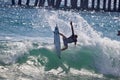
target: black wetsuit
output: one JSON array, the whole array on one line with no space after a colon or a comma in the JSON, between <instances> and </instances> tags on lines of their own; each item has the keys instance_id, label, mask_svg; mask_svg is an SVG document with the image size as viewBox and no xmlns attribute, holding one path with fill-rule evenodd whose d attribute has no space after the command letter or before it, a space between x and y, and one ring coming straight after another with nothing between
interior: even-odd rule
<instances>
[{"instance_id":1,"label":"black wetsuit","mask_svg":"<svg viewBox=\"0 0 120 80\"><path fill-rule=\"evenodd\" d=\"M74 35L71 35L71 36L67 38L63 37L63 40L64 46L68 46L68 43L77 42L77 40Z\"/></svg>"}]
</instances>

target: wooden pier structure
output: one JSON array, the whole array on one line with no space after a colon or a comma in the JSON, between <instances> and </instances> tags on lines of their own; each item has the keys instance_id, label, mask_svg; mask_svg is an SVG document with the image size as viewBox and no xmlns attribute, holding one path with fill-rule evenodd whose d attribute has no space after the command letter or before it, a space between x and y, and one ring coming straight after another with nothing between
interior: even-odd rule
<instances>
[{"instance_id":1,"label":"wooden pier structure","mask_svg":"<svg viewBox=\"0 0 120 80\"><path fill-rule=\"evenodd\" d=\"M89 10L102 11L100 10L104 11L115 12L120 12L120 0L34 0L34 6L43 7L45 6L45 2L47 1L47 5L48 7L52 7L58 9L60 8L69 9L84 10ZM20 5L21 7L22 3L23 0L16 0L18 1L14 0L11 0L11 4L14 5ZM26 0L26 3L22 5L30 6L30 1L32 0Z\"/></svg>"}]
</instances>

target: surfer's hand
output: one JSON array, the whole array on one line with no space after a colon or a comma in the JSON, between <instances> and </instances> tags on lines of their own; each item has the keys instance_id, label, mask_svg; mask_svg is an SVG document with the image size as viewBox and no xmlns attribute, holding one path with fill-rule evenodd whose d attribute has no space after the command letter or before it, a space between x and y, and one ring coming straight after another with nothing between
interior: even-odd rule
<instances>
[{"instance_id":1,"label":"surfer's hand","mask_svg":"<svg viewBox=\"0 0 120 80\"><path fill-rule=\"evenodd\" d=\"M71 20L70 25L72 25L72 21Z\"/></svg>"},{"instance_id":2,"label":"surfer's hand","mask_svg":"<svg viewBox=\"0 0 120 80\"><path fill-rule=\"evenodd\" d=\"M77 45L77 42L74 42L75 46Z\"/></svg>"}]
</instances>

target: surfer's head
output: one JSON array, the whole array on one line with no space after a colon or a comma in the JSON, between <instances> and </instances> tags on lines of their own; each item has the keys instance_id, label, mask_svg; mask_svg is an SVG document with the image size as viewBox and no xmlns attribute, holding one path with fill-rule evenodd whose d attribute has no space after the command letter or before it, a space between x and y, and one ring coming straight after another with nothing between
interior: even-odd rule
<instances>
[{"instance_id":1,"label":"surfer's head","mask_svg":"<svg viewBox=\"0 0 120 80\"><path fill-rule=\"evenodd\" d=\"M73 36L76 38L78 38L78 36L76 35Z\"/></svg>"}]
</instances>

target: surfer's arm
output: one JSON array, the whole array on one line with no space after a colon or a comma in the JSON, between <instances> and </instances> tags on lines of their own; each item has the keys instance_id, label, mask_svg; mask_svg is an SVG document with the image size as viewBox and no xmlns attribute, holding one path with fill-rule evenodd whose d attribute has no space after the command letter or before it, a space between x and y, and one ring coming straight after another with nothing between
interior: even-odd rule
<instances>
[{"instance_id":1,"label":"surfer's arm","mask_svg":"<svg viewBox=\"0 0 120 80\"><path fill-rule=\"evenodd\" d=\"M76 47L77 42L74 42L74 43Z\"/></svg>"},{"instance_id":2,"label":"surfer's arm","mask_svg":"<svg viewBox=\"0 0 120 80\"><path fill-rule=\"evenodd\" d=\"M70 22L72 33L72 35L74 35L74 31L72 21Z\"/></svg>"},{"instance_id":3,"label":"surfer's arm","mask_svg":"<svg viewBox=\"0 0 120 80\"><path fill-rule=\"evenodd\" d=\"M58 33L63 37L65 38L67 37L62 34L63 33Z\"/></svg>"}]
</instances>

